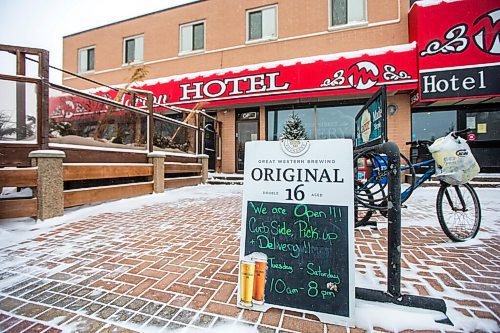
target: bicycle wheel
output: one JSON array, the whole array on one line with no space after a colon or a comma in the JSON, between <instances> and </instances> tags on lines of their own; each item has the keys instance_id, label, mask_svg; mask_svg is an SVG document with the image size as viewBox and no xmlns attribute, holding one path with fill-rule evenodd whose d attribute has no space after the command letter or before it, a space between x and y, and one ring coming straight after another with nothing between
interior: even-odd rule
<instances>
[{"instance_id":1,"label":"bicycle wheel","mask_svg":"<svg viewBox=\"0 0 500 333\"><path fill-rule=\"evenodd\" d=\"M355 214L354 217L355 227L366 225L370 219L374 212L369 208L363 205L362 200L373 201L373 197L369 189L363 186L362 182L355 180L355 201L354 210Z\"/></svg>"},{"instance_id":2,"label":"bicycle wheel","mask_svg":"<svg viewBox=\"0 0 500 333\"><path fill-rule=\"evenodd\" d=\"M477 195L473 188L468 184L454 186L442 183L437 195L436 204L438 219L442 229L447 236L452 240L458 242L466 241L475 237L479 231L481 219L481 214L480 203Z\"/></svg>"}]
</instances>

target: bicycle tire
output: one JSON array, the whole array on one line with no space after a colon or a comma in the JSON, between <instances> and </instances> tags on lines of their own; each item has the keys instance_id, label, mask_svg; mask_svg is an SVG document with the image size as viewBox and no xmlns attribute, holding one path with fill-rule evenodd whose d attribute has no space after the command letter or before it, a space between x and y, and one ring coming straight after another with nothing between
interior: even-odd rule
<instances>
[{"instance_id":1,"label":"bicycle tire","mask_svg":"<svg viewBox=\"0 0 500 333\"><path fill-rule=\"evenodd\" d=\"M436 205L438 220L443 231L452 241L461 242L474 238L477 234L480 228L481 218L481 209L479 199L474 189L468 184L459 185L457 186L441 183L436 200ZM458 196L458 193L461 193L466 207L463 208ZM450 206L448 195L453 204L462 209L457 209Z\"/></svg>"},{"instance_id":2,"label":"bicycle tire","mask_svg":"<svg viewBox=\"0 0 500 333\"><path fill-rule=\"evenodd\" d=\"M359 227L362 226L367 225L370 219L374 212L369 208L363 205L363 203L358 199L357 195L360 195L359 190L363 185L361 182L356 180L355 183L355 199L354 210L355 214L354 217L355 227ZM366 192L362 195L369 200L373 201L373 197L369 189L364 188L360 191ZM359 214L361 211L361 215Z\"/></svg>"}]
</instances>

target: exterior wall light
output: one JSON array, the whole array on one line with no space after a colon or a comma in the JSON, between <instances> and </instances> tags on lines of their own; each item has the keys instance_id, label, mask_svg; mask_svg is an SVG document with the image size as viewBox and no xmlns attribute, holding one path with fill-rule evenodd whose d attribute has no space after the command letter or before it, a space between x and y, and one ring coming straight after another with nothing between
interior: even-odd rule
<instances>
[{"instance_id":1,"label":"exterior wall light","mask_svg":"<svg viewBox=\"0 0 500 333\"><path fill-rule=\"evenodd\" d=\"M394 104L390 104L389 106L388 104L387 110L389 114L389 115L393 116L398 110L398 106Z\"/></svg>"}]
</instances>

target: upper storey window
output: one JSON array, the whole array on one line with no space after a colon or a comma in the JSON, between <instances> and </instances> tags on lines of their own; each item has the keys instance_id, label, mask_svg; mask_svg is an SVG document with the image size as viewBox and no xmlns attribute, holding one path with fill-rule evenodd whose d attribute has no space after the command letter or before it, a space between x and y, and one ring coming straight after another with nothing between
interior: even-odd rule
<instances>
[{"instance_id":1,"label":"upper storey window","mask_svg":"<svg viewBox=\"0 0 500 333\"><path fill-rule=\"evenodd\" d=\"M277 38L277 6L272 6L268 7L262 8L247 11L247 42L273 39Z\"/></svg>"},{"instance_id":2,"label":"upper storey window","mask_svg":"<svg viewBox=\"0 0 500 333\"><path fill-rule=\"evenodd\" d=\"M130 37L124 39L124 64L136 63L143 62L144 58L143 56L144 48L144 39L143 34L139 36Z\"/></svg>"},{"instance_id":3,"label":"upper storey window","mask_svg":"<svg viewBox=\"0 0 500 333\"><path fill-rule=\"evenodd\" d=\"M202 21L183 25L180 26L180 53L187 53L199 51L203 51L205 48L205 22Z\"/></svg>"},{"instance_id":4,"label":"upper storey window","mask_svg":"<svg viewBox=\"0 0 500 333\"><path fill-rule=\"evenodd\" d=\"M81 73L89 72L94 71L95 49L94 47L86 47L88 48L83 48L78 50L78 72Z\"/></svg>"},{"instance_id":5,"label":"upper storey window","mask_svg":"<svg viewBox=\"0 0 500 333\"><path fill-rule=\"evenodd\" d=\"M337 27L345 25L353 25L366 23L366 0L329 0L330 14L330 27Z\"/></svg>"}]
</instances>

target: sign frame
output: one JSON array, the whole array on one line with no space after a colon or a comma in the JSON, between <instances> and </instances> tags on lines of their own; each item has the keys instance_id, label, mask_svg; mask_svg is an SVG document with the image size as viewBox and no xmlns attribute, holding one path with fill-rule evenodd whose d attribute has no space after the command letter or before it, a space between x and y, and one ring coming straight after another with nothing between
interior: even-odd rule
<instances>
[{"instance_id":1,"label":"sign frame","mask_svg":"<svg viewBox=\"0 0 500 333\"><path fill-rule=\"evenodd\" d=\"M348 187L353 193L352 143L351 139L336 139L332 140L283 140L291 142L275 141L265 141L247 142L245 149L245 178L242 205L242 214L240 248L240 274L238 274L238 307L263 312L271 308L277 308L308 313L316 315L322 322L353 326L354 322L355 296L354 219L354 194L350 195L346 194ZM343 240L336 243L323 244L330 254L339 254L339 257L328 257L321 260L327 260L330 266L320 268L328 272L327 277L331 279L338 265L345 265L345 271L339 270L339 288L344 288L342 296L347 294L347 304L341 311L347 310L347 316L325 311L315 311L315 301L332 305L328 308L333 311L343 305L342 301L344 296L325 298L322 291L328 283L320 278L312 277L318 281L318 290L322 293L318 297L308 294L307 288L300 288L296 298L292 298L293 304L283 304L283 302L270 302L272 295L267 294L264 304L255 303L250 307L241 304L242 290L242 262L253 250L245 246L254 239L255 234L249 233L247 227L250 208L250 203L263 203L279 205L283 207L307 205L313 209L318 205L332 208L339 207L343 208L345 222ZM331 171L330 183L324 177L322 182L317 183L301 181L276 181L264 180L252 173L253 168L286 168L287 163L279 161L285 161L297 168L308 168L316 165L320 168L338 168L338 175L334 175L335 171ZM309 274L309 267L302 265L314 255L304 251L300 252L295 261L286 254L276 254L289 259L288 263L294 267L294 276L285 281L303 282L303 287L307 287L306 281L300 278ZM291 242L303 242L294 226L299 222L296 217L280 221L292 229ZM305 193L305 200L287 197L290 193L287 188L293 188L302 184L301 190ZM273 288L270 279L274 276L268 271L265 293L273 293ZM274 299L289 301L288 295L274 293ZM315 225L319 230L332 220L321 220ZM329 166L317 161L321 159L329 159L334 162ZM259 252L271 252L276 250L263 247ZM322 250L323 245L314 244L311 247L319 246ZM349 258L342 257L343 250ZM277 269L277 277L283 272ZM333 264L336 260L342 264ZM338 222L343 223L342 216ZM348 279L340 281L347 275ZM263 193L274 193L268 196ZM334 246L342 246L340 250Z\"/></svg>"},{"instance_id":2,"label":"sign frame","mask_svg":"<svg viewBox=\"0 0 500 333\"><path fill-rule=\"evenodd\" d=\"M370 147L383 143L387 141L387 90L385 84L368 100L355 117L355 130L354 145L355 149L358 149ZM363 122L364 115L371 112L370 109L375 105L375 103L380 100L380 105L379 105L381 114L380 118L381 128L380 135L373 139L369 139L365 140L362 138L363 134L362 130ZM370 131L368 137L373 130L373 124L375 123L371 117L370 120ZM358 144L358 139L361 139L362 143Z\"/></svg>"}]
</instances>

